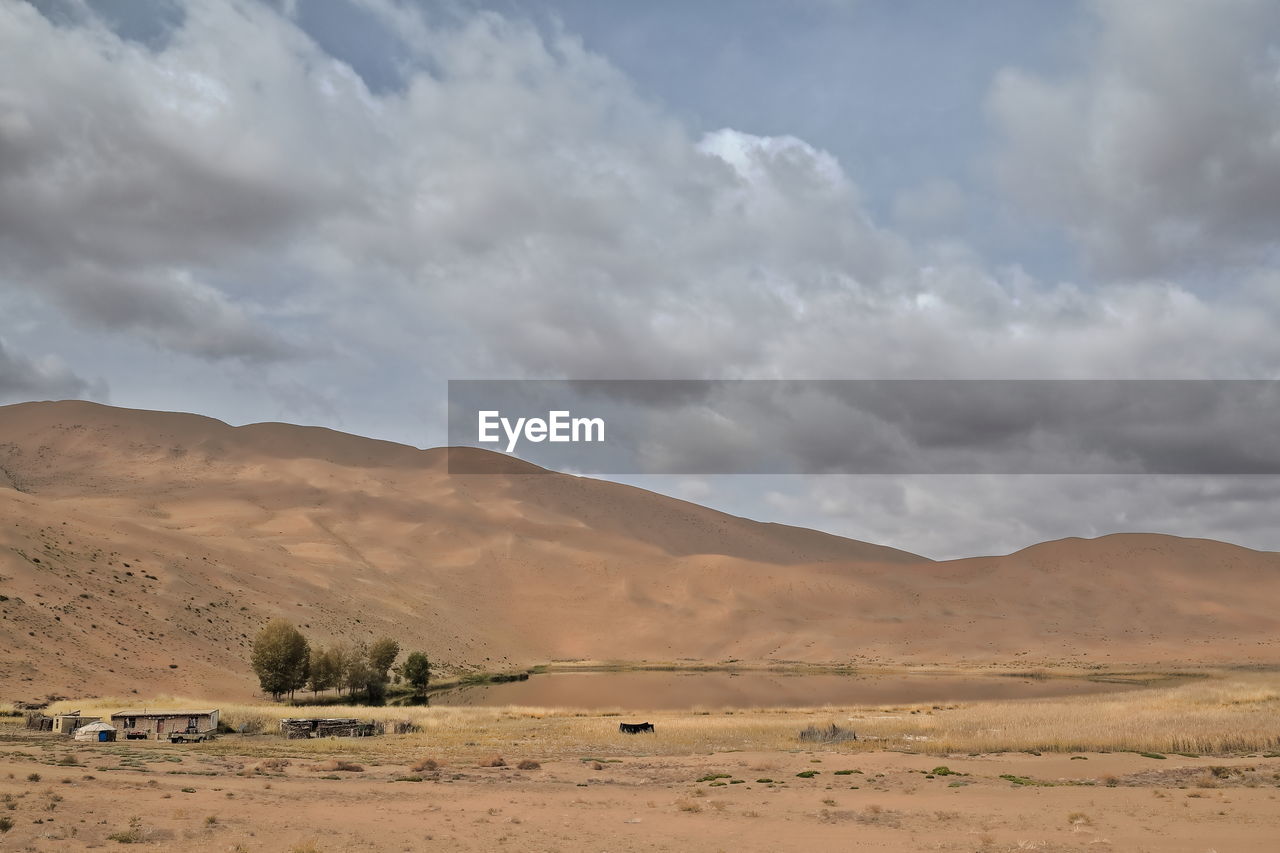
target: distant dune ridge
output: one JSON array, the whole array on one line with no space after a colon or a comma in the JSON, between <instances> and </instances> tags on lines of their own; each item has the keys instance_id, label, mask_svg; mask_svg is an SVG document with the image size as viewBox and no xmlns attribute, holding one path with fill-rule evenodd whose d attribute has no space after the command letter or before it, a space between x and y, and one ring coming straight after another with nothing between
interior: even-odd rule
<instances>
[{"instance_id":1,"label":"distant dune ridge","mask_svg":"<svg viewBox=\"0 0 1280 853\"><path fill-rule=\"evenodd\" d=\"M195 415L131 410L69 400L0 407L0 590L1 696L164 694L248 696L257 687L247 665L249 638L269 618L282 615L322 642L390 634L442 664L498 669L559 659L851 663L1276 663L1280 656L1280 555L1211 541L1141 533L1049 542L1006 556L936 562L898 550L799 528L751 521L636 488L560 474L448 475L444 449L422 450L318 428L269 423L238 427Z\"/></svg>"}]
</instances>

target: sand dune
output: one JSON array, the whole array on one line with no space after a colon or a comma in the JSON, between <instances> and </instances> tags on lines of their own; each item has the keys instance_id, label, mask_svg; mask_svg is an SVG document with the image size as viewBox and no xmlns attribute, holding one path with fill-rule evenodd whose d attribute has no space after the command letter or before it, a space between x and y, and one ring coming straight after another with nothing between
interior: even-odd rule
<instances>
[{"instance_id":1,"label":"sand dune","mask_svg":"<svg viewBox=\"0 0 1280 853\"><path fill-rule=\"evenodd\" d=\"M255 686L246 664L249 637L267 618L284 615L322 642L389 633L447 665L499 668L560 659L1029 663L1275 662L1280 656L1280 556L1216 542L1139 534L1047 543L1007 556L936 562L901 551L798 528L755 522L631 487L550 473L493 454L494 475L449 476L445 449L421 450L317 428L270 424L236 427L195 415L125 410L76 401L0 407L0 603L0 640L7 649L0 696L156 692L248 695Z\"/></svg>"}]
</instances>

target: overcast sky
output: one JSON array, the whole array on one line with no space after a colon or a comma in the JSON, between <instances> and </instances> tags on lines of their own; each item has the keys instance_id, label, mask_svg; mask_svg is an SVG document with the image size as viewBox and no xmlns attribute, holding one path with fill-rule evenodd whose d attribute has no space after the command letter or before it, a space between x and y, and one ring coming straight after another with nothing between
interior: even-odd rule
<instances>
[{"instance_id":1,"label":"overcast sky","mask_svg":"<svg viewBox=\"0 0 1280 853\"><path fill-rule=\"evenodd\" d=\"M0 402L77 396L132 407L194 411L237 423L267 420L313 423L427 447L444 441L446 378L1280 378L1280 5L1266 0L1165 0L1065 3L831 0L689 2L297 0L264 3L200 0L0 2ZM1280 550L1280 481L1273 477L993 476L953 477L679 477L627 479L744 515L817 527L940 557L1008 551L1047 538L1140 529L1212 537Z\"/></svg>"}]
</instances>

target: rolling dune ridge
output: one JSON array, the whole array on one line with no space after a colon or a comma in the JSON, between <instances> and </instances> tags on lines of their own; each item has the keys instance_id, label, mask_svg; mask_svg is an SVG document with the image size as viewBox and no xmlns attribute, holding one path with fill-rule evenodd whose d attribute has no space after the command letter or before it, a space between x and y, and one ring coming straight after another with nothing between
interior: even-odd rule
<instances>
[{"instance_id":1,"label":"rolling dune ridge","mask_svg":"<svg viewBox=\"0 0 1280 853\"><path fill-rule=\"evenodd\" d=\"M442 666L499 669L565 659L770 663L1243 664L1280 662L1280 555L1211 541L1141 533L1049 542L1006 556L937 562L893 549L797 528L751 521L632 487L552 473L494 455L495 475L449 476L444 449L422 450L317 428L272 423L237 427L196 415L118 409L79 401L0 407L0 603L0 640L8 650L0 690L5 696L158 694L250 696L257 686L247 666L249 638L269 618L283 615L320 642L392 634L407 648L423 648Z\"/></svg>"}]
</instances>

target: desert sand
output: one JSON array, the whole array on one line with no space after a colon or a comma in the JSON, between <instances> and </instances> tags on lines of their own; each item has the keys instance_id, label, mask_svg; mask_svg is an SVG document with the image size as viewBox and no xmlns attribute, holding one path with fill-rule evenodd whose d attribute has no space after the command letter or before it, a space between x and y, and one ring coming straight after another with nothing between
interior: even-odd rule
<instances>
[{"instance_id":1,"label":"desert sand","mask_svg":"<svg viewBox=\"0 0 1280 853\"><path fill-rule=\"evenodd\" d=\"M73 401L0 407L0 640L7 650L0 695L13 700L55 695L203 694L245 699L257 689L245 662L251 636L270 617L290 618L317 642L391 634L406 648L424 648L443 671L500 670L559 660L802 662L859 666L920 663L979 665L1266 664L1280 660L1280 556L1216 542L1142 533L1050 542L1014 554L943 562L818 532L743 519L639 489L549 472L491 453L496 475L449 476L444 449L422 450L315 428L270 423L238 427L195 415L129 410Z\"/></svg>"},{"instance_id":2,"label":"desert sand","mask_svg":"<svg viewBox=\"0 0 1280 853\"><path fill-rule=\"evenodd\" d=\"M0 846L55 852L140 842L152 849L198 851L636 850L1249 851L1273 850L1280 833L1280 556L1216 542L1142 533L1049 542L1009 555L940 562L878 545L738 517L630 487L544 471L493 453L483 456L493 475L450 476L446 449L424 450L284 423L232 427L210 418L64 402L0 407L0 698L12 701L68 696L48 709L104 714L127 705L218 707L240 733L185 747L150 741L88 744L23 728L17 713L0 720ZM639 685L612 711L565 708L292 708L264 701L246 663L252 634L271 617L287 617L318 643L389 635L432 656L438 677L551 664L566 669L607 662ZM904 680L939 672L971 687L1014 676L1034 689L1008 695L985 688L943 704L868 694L862 707L679 711L679 697L650 701L671 668L732 665L767 679L837 666ZM413 720L418 732L354 740L287 741L274 733L277 719L295 713ZM859 731L859 740L817 744L799 739L803 727L833 722ZM622 736L616 724L631 714L657 723L655 735ZM717 696L743 688L719 670L701 684ZM1123 680L1065 686L1033 680L1047 674Z\"/></svg>"},{"instance_id":3,"label":"desert sand","mask_svg":"<svg viewBox=\"0 0 1280 853\"><path fill-rule=\"evenodd\" d=\"M0 795L15 826L2 840L8 849L71 851L115 846L122 837L156 849L199 851L486 851L867 850L894 851L1146 851L1164 853L1273 850L1280 833L1280 758L1147 758L1132 754L930 756L826 750L674 756L636 754L598 762L574 756L541 761L537 769L506 767L480 767L471 756L443 760L439 769L416 773L406 760L358 764L359 771L331 771L332 764L314 758L256 759L226 751L216 754L155 744L123 744L53 749L39 743L10 746L0 764Z\"/></svg>"}]
</instances>

